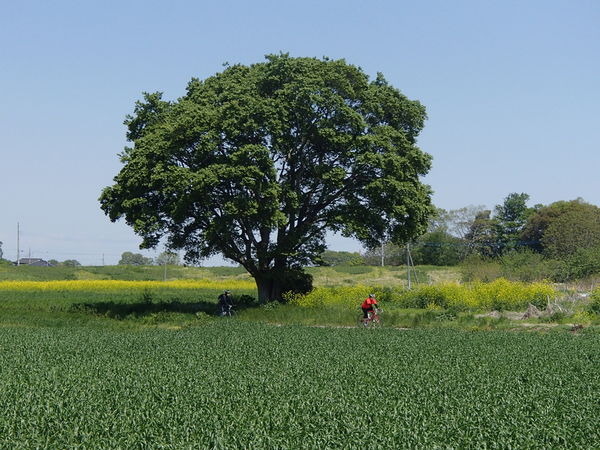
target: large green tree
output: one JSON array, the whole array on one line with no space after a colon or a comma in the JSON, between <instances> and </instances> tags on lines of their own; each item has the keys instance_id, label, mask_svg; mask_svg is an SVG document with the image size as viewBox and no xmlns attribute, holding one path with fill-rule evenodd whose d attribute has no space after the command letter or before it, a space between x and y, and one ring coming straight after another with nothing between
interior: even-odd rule
<instances>
[{"instance_id":1,"label":"large green tree","mask_svg":"<svg viewBox=\"0 0 600 450\"><path fill-rule=\"evenodd\" d=\"M179 255L175 252L170 251L166 251L159 254L155 261L157 265L179 265L180 263L180 259Z\"/></svg>"},{"instance_id":2,"label":"large green tree","mask_svg":"<svg viewBox=\"0 0 600 450\"><path fill-rule=\"evenodd\" d=\"M464 256L465 241L441 229L440 230L429 232L420 237L418 241L412 247L412 257L414 264L434 265L441 266L449 266L458 264Z\"/></svg>"},{"instance_id":3,"label":"large green tree","mask_svg":"<svg viewBox=\"0 0 600 450\"><path fill-rule=\"evenodd\" d=\"M541 240L544 251L548 256L558 259L562 259L575 253L580 249L595 247L600 245L600 208L594 205L588 204L581 204L581 206L564 212L557 217L549 224L545 230Z\"/></svg>"},{"instance_id":4,"label":"large green tree","mask_svg":"<svg viewBox=\"0 0 600 450\"><path fill-rule=\"evenodd\" d=\"M533 249L543 252L548 257L559 259L563 259L573 254L579 249L588 248L600 245L600 208L580 199L570 201L558 201L546 206L538 208L529 218L521 234L522 240L530 244Z\"/></svg>"},{"instance_id":5,"label":"large green tree","mask_svg":"<svg viewBox=\"0 0 600 450\"><path fill-rule=\"evenodd\" d=\"M526 206L530 196L525 193L511 193L506 197L501 205L496 205L494 217L494 226L499 252L502 254L518 248L522 248L521 234L527 222L527 220L534 210Z\"/></svg>"},{"instance_id":6,"label":"large green tree","mask_svg":"<svg viewBox=\"0 0 600 450\"><path fill-rule=\"evenodd\" d=\"M284 54L267 56L266 61L248 66L238 64L204 80L191 79L184 96L175 101L163 101L161 93L146 94L126 121L128 139L134 144L121 154L122 169L100 196L101 207L113 221L123 217L142 238L142 248L154 247L164 238L169 248L185 250L186 261L195 261L218 253L242 265L255 278L260 300L278 299L294 280L307 281L300 267L315 260L325 250L324 239L327 229L355 237L371 248L386 237L401 243L425 231L431 208L429 187L419 180L430 169L431 157L418 148L415 142L427 116L420 102L409 100L379 74L372 82L362 70L341 60L290 57Z\"/></svg>"},{"instance_id":7,"label":"large green tree","mask_svg":"<svg viewBox=\"0 0 600 450\"><path fill-rule=\"evenodd\" d=\"M525 193L510 193L504 200L502 204L495 206L493 216L490 210L478 210L470 224L469 231L464 235L470 253L475 253L485 257L497 257L516 249L522 248L521 234L527 222L528 217L536 210L527 206L529 195ZM475 208L470 211L476 212Z\"/></svg>"},{"instance_id":8,"label":"large green tree","mask_svg":"<svg viewBox=\"0 0 600 450\"><path fill-rule=\"evenodd\" d=\"M495 224L495 221L492 219L490 210L485 210L477 213L470 227L469 232L464 236L470 253L474 253L484 257L494 257L500 255L500 246L498 242Z\"/></svg>"}]
</instances>

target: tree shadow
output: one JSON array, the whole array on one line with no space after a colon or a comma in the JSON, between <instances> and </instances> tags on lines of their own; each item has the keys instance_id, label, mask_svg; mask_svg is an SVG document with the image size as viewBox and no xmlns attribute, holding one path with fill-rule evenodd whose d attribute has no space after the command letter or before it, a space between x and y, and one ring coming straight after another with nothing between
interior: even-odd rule
<instances>
[{"instance_id":1,"label":"tree shadow","mask_svg":"<svg viewBox=\"0 0 600 450\"><path fill-rule=\"evenodd\" d=\"M163 313L181 313L194 315L198 313L204 313L208 315L217 315L217 307L216 303L203 301L191 303L174 300L173 301L149 302L144 301L131 303L112 302L80 303L71 304L68 312L88 314L107 317L115 319L123 319L127 317L132 317L141 318L152 314Z\"/></svg>"}]
</instances>

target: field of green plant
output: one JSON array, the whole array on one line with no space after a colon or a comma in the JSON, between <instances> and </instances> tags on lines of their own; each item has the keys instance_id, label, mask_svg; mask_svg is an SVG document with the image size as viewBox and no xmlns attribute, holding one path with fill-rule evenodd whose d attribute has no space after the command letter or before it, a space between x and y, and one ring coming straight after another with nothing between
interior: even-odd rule
<instances>
[{"instance_id":1,"label":"field of green plant","mask_svg":"<svg viewBox=\"0 0 600 450\"><path fill-rule=\"evenodd\" d=\"M474 312L496 307L521 308L530 301L544 303L557 292L550 285L513 283L502 280L487 284L423 284L410 291L385 283L347 285L344 277L352 276L381 281L396 273L391 270L361 268L333 271L343 277L332 285L335 276L329 271L315 272L321 281L309 296L292 298L288 305L251 303L256 291L251 280L236 268L181 268L181 278L167 278L156 268L87 268L52 274L28 267L13 277L7 270L0 277L0 329L0 448L399 448L486 448L590 448L600 441L600 360L597 353L600 336L590 324L598 321L600 290L594 291L580 312L590 319L584 328L571 333L572 324L540 329L544 332L515 332L513 324L504 317L477 317ZM385 306L385 328L367 329L356 327L357 305L373 289ZM239 300L237 317L227 319L215 317L215 302L222 289L231 289Z\"/></svg>"},{"instance_id":2,"label":"field of green plant","mask_svg":"<svg viewBox=\"0 0 600 450\"><path fill-rule=\"evenodd\" d=\"M225 320L177 331L154 328L134 331L83 327L0 327L0 448L487 448L594 448L600 440L600 363L598 334L477 332L473 333L445 330L377 330L283 326L279 327Z\"/></svg>"}]
</instances>

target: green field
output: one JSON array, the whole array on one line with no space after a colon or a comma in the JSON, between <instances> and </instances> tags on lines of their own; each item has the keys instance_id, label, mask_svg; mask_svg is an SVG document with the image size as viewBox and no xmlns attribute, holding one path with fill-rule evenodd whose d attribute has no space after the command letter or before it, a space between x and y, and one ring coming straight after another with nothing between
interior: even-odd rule
<instances>
[{"instance_id":1,"label":"green field","mask_svg":"<svg viewBox=\"0 0 600 450\"><path fill-rule=\"evenodd\" d=\"M168 266L165 271L164 266L130 266L126 265L112 266L100 266L68 267L64 266L50 267L37 267L5 265L0 265L0 280L22 280L35 281L58 280L158 280L202 279L207 278L228 280L251 279L247 272L241 267L196 267ZM406 267L390 266L383 267L369 266L310 267L306 269L314 278L314 286L332 286L353 285L357 283L368 283L378 286L398 286L405 285L407 281ZM412 283L425 283L460 279L460 273L456 267L419 266L412 275Z\"/></svg>"},{"instance_id":2,"label":"green field","mask_svg":"<svg viewBox=\"0 0 600 450\"><path fill-rule=\"evenodd\" d=\"M502 317L483 317L439 308L407 309L390 301L386 304L384 329L367 329L356 327L356 309L351 308L356 291L344 281L346 276L394 276L394 269L351 269L315 271L318 279L332 279L338 272L337 290L322 282L323 292L340 294L350 302L319 307L250 303L238 306L237 318L215 317L215 303L222 286L238 286L235 295L256 295L244 273L234 268L206 269L180 268L181 279L194 279L193 283L157 283L163 273L155 268L89 268L53 273L54 279L90 281L47 282L53 274L30 267L11 277L12 268L0 273L3 279L31 280L0 285L0 448L446 448L596 448L600 438L600 335L592 325L572 333L570 324L554 326L534 319L528 329Z\"/></svg>"},{"instance_id":3,"label":"green field","mask_svg":"<svg viewBox=\"0 0 600 450\"><path fill-rule=\"evenodd\" d=\"M59 280L137 280L141 281L171 279L195 279L202 278L221 279L225 278L230 279L238 278L247 279L251 278L242 267L195 267L173 266L134 266L128 265L106 266L79 266L75 267L65 266L46 267L26 266L15 266L11 264L0 265L0 280L21 280L36 281Z\"/></svg>"},{"instance_id":4,"label":"green field","mask_svg":"<svg viewBox=\"0 0 600 450\"><path fill-rule=\"evenodd\" d=\"M78 327L50 328L6 327L0 328L0 404L0 448L458 448L594 448L600 441L600 359L598 355L600 335L584 335L489 332L470 333L445 330L376 330L259 325L226 320L178 331L155 329L132 331Z\"/></svg>"}]
</instances>

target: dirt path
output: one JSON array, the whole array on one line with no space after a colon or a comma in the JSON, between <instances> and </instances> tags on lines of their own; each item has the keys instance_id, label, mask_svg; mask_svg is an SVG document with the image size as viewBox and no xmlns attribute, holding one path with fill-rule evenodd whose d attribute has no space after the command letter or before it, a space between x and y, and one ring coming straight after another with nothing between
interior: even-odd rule
<instances>
[{"instance_id":1,"label":"dirt path","mask_svg":"<svg viewBox=\"0 0 600 450\"><path fill-rule=\"evenodd\" d=\"M522 322L516 321L511 323L512 327L494 329L490 327L489 331L499 330L516 331L526 330L529 331L547 331L561 326L565 328L565 330L575 334L584 329L598 327L591 325L585 327L579 324L540 323ZM299 324L302 326L314 328L347 329L361 328L363 327L348 325L337 325ZM391 329L399 331L409 331L419 329L418 327L381 327L387 329ZM280 327L284 326L297 325L297 324L274 323L266 322L270 325ZM468 327L463 329L468 331Z\"/></svg>"}]
</instances>

